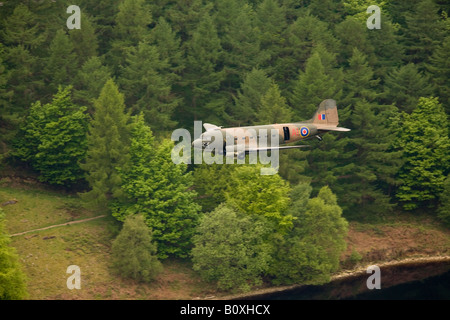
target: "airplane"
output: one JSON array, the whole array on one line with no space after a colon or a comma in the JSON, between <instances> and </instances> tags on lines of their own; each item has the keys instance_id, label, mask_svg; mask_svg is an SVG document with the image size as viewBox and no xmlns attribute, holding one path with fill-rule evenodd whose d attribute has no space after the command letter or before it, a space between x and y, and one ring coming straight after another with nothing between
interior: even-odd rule
<instances>
[{"instance_id":1,"label":"airplane","mask_svg":"<svg viewBox=\"0 0 450 320\"><path fill-rule=\"evenodd\" d=\"M228 128L224 128L208 123L203 124L206 131L199 136L192 144L194 148L201 149L217 149L221 155L237 157L242 160L246 154L252 152L297 148L310 147L307 145L296 145L278 146L316 137L320 142L322 139L321 135L330 131L347 132L352 129L337 127L339 121L338 116L336 101L332 99L327 99L321 102L313 117L309 120L301 122L238 127ZM223 148L217 148L217 144L213 147L216 138L223 141L218 141ZM235 143L230 143L233 138Z\"/></svg>"}]
</instances>

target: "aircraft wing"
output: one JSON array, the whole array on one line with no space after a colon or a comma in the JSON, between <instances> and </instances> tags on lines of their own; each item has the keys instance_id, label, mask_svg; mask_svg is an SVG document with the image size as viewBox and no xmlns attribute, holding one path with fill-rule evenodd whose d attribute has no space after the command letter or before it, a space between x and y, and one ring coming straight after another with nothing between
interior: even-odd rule
<instances>
[{"instance_id":1,"label":"aircraft wing","mask_svg":"<svg viewBox=\"0 0 450 320\"><path fill-rule=\"evenodd\" d=\"M335 131L344 132L351 131L351 129L341 127L327 126L323 126L317 125L317 130L328 131Z\"/></svg>"},{"instance_id":2,"label":"aircraft wing","mask_svg":"<svg viewBox=\"0 0 450 320\"><path fill-rule=\"evenodd\" d=\"M208 123L204 123L203 126L204 127L206 131L215 130L221 129L221 127Z\"/></svg>"},{"instance_id":3,"label":"aircraft wing","mask_svg":"<svg viewBox=\"0 0 450 320\"><path fill-rule=\"evenodd\" d=\"M284 149L303 148L308 148L311 146L307 145L294 145L292 146L288 146L270 147L271 146L265 147L250 148L244 151L246 152L246 153L262 151L268 151L278 149Z\"/></svg>"}]
</instances>

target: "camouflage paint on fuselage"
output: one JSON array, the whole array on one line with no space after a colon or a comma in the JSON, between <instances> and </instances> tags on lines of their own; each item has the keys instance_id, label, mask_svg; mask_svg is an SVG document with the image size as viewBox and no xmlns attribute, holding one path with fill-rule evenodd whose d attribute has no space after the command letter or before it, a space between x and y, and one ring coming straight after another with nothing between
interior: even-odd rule
<instances>
[{"instance_id":1,"label":"camouflage paint on fuselage","mask_svg":"<svg viewBox=\"0 0 450 320\"><path fill-rule=\"evenodd\" d=\"M228 128L220 129L224 140L224 145L226 142L226 136L229 135L234 138L235 152L238 145L245 144L245 148L248 149L252 147L263 148L272 145L272 139L278 139L278 145L288 144L313 137L318 134L317 127L311 123L303 122L298 123L291 123L277 124ZM277 135L272 132L273 128L277 131ZM262 140L264 145L260 145Z\"/></svg>"},{"instance_id":2,"label":"camouflage paint on fuselage","mask_svg":"<svg viewBox=\"0 0 450 320\"><path fill-rule=\"evenodd\" d=\"M337 131L339 132L350 131L350 129L337 127L339 121L338 116L336 100L328 99L321 102L313 117L309 120L301 122L288 123L226 128L222 128L205 122L204 126L206 130L193 144L203 148L214 147L217 151L217 147L212 143L216 137L222 140L220 144L223 148L224 153L242 154L244 152L267 149L277 149L296 148L302 146L291 146L277 147L279 146L292 143L313 137L321 139L320 135L330 131Z\"/></svg>"}]
</instances>

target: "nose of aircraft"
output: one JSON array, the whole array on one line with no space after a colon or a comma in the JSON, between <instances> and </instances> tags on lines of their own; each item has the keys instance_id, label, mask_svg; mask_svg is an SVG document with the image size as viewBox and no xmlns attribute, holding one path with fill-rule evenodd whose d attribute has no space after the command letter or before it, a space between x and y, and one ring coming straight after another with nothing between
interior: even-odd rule
<instances>
[{"instance_id":1,"label":"nose of aircraft","mask_svg":"<svg viewBox=\"0 0 450 320\"><path fill-rule=\"evenodd\" d=\"M195 148L202 148L202 139L200 138L195 139L192 143L192 146Z\"/></svg>"}]
</instances>

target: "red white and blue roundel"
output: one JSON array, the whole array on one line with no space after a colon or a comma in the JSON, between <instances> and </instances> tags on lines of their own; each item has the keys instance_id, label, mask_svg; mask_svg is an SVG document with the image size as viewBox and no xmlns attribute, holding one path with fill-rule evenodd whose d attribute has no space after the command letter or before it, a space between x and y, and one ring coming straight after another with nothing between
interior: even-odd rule
<instances>
[{"instance_id":1,"label":"red white and blue roundel","mask_svg":"<svg viewBox=\"0 0 450 320\"><path fill-rule=\"evenodd\" d=\"M307 137L309 134L309 129L306 127L301 127L300 132L301 136L303 137Z\"/></svg>"}]
</instances>

